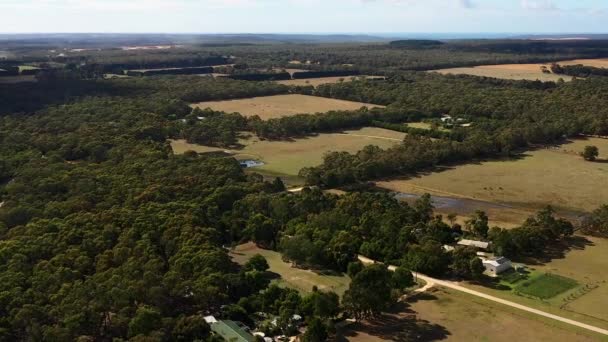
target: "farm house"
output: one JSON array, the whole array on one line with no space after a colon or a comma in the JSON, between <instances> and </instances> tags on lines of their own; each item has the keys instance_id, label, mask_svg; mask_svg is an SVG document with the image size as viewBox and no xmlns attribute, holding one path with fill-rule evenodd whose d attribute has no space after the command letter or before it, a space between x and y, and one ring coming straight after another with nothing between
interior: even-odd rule
<instances>
[{"instance_id":1,"label":"farm house","mask_svg":"<svg viewBox=\"0 0 608 342\"><path fill-rule=\"evenodd\" d=\"M480 249L486 250L488 249L490 244L487 242L479 241L475 240L463 239L457 242L457 244L463 246L474 247Z\"/></svg>"},{"instance_id":2,"label":"farm house","mask_svg":"<svg viewBox=\"0 0 608 342\"><path fill-rule=\"evenodd\" d=\"M483 259L482 257L482 263L485 268L487 273L493 276L495 276L499 274L512 268L512 264L510 260L504 257L497 257L499 258Z\"/></svg>"}]
</instances>

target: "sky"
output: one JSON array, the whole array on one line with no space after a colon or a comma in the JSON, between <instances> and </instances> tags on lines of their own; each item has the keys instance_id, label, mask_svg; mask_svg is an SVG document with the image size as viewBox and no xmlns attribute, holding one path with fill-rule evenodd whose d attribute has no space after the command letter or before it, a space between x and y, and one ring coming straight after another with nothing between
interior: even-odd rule
<instances>
[{"instance_id":1,"label":"sky","mask_svg":"<svg viewBox=\"0 0 608 342\"><path fill-rule=\"evenodd\" d=\"M70 32L123 33L363 33L608 33L608 0L0 0L0 33L59 33Z\"/></svg>"}]
</instances>

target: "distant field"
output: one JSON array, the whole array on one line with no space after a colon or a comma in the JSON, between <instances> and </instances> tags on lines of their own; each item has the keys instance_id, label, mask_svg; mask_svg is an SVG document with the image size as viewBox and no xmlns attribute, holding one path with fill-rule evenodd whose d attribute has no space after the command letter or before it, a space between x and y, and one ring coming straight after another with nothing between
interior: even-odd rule
<instances>
[{"instance_id":1,"label":"distant field","mask_svg":"<svg viewBox=\"0 0 608 342\"><path fill-rule=\"evenodd\" d=\"M265 162L264 166L254 168L253 170L269 171L278 175L297 175L302 168L321 164L326 153L333 151L345 151L353 153L357 152L367 145L376 145L383 148L387 148L399 143L403 140L406 134L380 128L367 127L362 129L345 131L340 133L328 133L306 138L296 139L292 141L273 141L261 140L256 137L239 141L246 146L242 149L229 151L238 159L255 159ZM200 153L226 150L224 149L189 144L184 141L170 141L175 153L182 153L188 150L193 150Z\"/></svg>"},{"instance_id":2,"label":"distant field","mask_svg":"<svg viewBox=\"0 0 608 342\"><path fill-rule=\"evenodd\" d=\"M556 81L561 78L567 81L572 80L572 77L564 75L548 74L542 72L541 68L543 65L549 68L550 64L503 64L501 65L486 65L471 67L452 68L444 69L432 70L432 72L437 72L443 74L464 74L477 76L498 78L516 80L529 80L552 81Z\"/></svg>"},{"instance_id":3,"label":"distant field","mask_svg":"<svg viewBox=\"0 0 608 342\"><path fill-rule=\"evenodd\" d=\"M322 84L326 84L352 81L358 78L363 77L370 79L376 79L378 78L383 79L383 76L342 76L340 77L328 77L305 79L285 80L281 81L277 81L277 83L285 85L300 86L306 86L310 85L311 86L316 87Z\"/></svg>"},{"instance_id":4,"label":"distant field","mask_svg":"<svg viewBox=\"0 0 608 342\"><path fill-rule=\"evenodd\" d=\"M580 64L599 68L608 68L608 58L604 58L602 59L581 59L565 61L558 62L558 64L565 65L576 65Z\"/></svg>"},{"instance_id":5,"label":"distant field","mask_svg":"<svg viewBox=\"0 0 608 342\"><path fill-rule=\"evenodd\" d=\"M520 208L534 210L547 205L551 205L565 210L582 211L590 211L608 202L608 187L598 185L605 184L608 178L608 162L585 162L578 154L587 145L597 145L600 151L601 158L608 158L608 140L596 138L580 139L550 149L544 149L528 152L520 159L500 161L490 161L477 164L469 164L451 168L445 171L431 173L407 179L376 182L381 187L396 191L410 193L429 193L441 196L468 198L511 205L516 209Z\"/></svg>"},{"instance_id":6,"label":"distant field","mask_svg":"<svg viewBox=\"0 0 608 342\"><path fill-rule=\"evenodd\" d=\"M356 110L362 107L383 107L383 106L366 103L356 102L295 94L288 95L280 95L250 98L246 99L219 101L211 101L194 104L191 106L203 109L210 108L217 111L234 112L238 112L245 116L250 116L259 115L263 120L305 113L311 113L326 112L334 110Z\"/></svg>"},{"instance_id":7,"label":"distant field","mask_svg":"<svg viewBox=\"0 0 608 342\"><path fill-rule=\"evenodd\" d=\"M407 341L470 341L475 342L552 341L557 342L568 341L597 341L597 336L568 326L505 306L450 289L439 287L409 301L409 305L400 312L386 315L383 318L355 325L345 333L346 340L353 342Z\"/></svg>"},{"instance_id":8,"label":"distant field","mask_svg":"<svg viewBox=\"0 0 608 342\"><path fill-rule=\"evenodd\" d=\"M281 278L278 283L302 292L311 292L314 285L317 286L320 290L333 291L340 295L342 295L348 287L350 283L350 278L346 276L322 275L309 270L305 270L292 267L290 263L283 261L280 253L274 251L261 249L252 243L247 243L236 247L230 254L234 261L240 264L243 264L256 254L262 254L266 259L270 267L270 271L279 274Z\"/></svg>"}]
</instances>

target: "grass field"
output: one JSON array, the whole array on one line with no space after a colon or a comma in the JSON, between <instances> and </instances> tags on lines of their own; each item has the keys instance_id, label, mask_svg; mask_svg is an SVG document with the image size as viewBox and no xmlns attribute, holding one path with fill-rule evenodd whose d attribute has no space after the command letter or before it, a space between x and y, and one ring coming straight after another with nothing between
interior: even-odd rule
<instances>
[{"instance_id":1,"label":"grass field","mask_svg":"<svg viewBox=\"0 0 608 342\"><path fill-rule=\"evenodd\" d=\"M253 159L263 161L265 165L253 169L256 170L272 172L279 176L284 175L296 176L302 168L321 164L326 153L333 151L344 151L355 153L367 145L375 145L385 148L390 147L401 142L406 134L380 128L366 128L346 131L338 133L327 133L291 141L272 141L264 140L254 137L239 141L246 147L242 149L229 151L238 159ZM218 151L222 151L226 149L213 148L197 145L189 144L182 140L171 142L174 152L178 154L183 153L188 150L193 150L200 153Z\"/></svg>"},{"instance_id":2,"label":"grass field","mask_svg":"<svg viewBox=\"0 0 608 342\"><path fill-rule=\"evenodd\" d=\"M386 315L383 318L355 325L345 332L345 337L348 341L357 342L402 341L481 341L486 342L538 341L596 341L602 338L555 321L546 319L460 292L440 287L431 289L428 293L415 297L397 313Z\"/></svg>"},{"instance_id":3,"label":"grass field","mask_svg":"<svg viewBox=\"0 0 608 342\"><path fill-rule=\"evenodd\" d=\"M577 281L569 278L548 273L542 273L533 276L517 285L514 290L522 294L542 299L548 299L554 297L578 286L579 285Z\"/></svg>"},{"instance_id":4,"label":"grass field","mask_svg":"<svg viewBox=\"0 0 608 342\"><path fill-rule=\"evenodd\" d=\"M235 100L217 101L202 102L192 105L201 109L210 108L217 111L231 112L238 112L245 116L259 115L263 120L305 113L313 113L326 112L334 110L356 110L362 107L383 107L383 106L365 103L340 100L311 96L294 94L288 95L278 95Z\"/></svg>"},{"instance_id":5,"label":"grass field","mask_svg":"<svg viewBox=\"0 0 608 342\"><path fill-rule=\"evenodd\" d=\"M576 140L554 148L532 151L517 159L498 161L491 161L454 167L441 172L430 173L407 179L377 182L380 187L395 191L418 194L427 192L440 196L467 198L510 205L514 211L536 210L546 205L552 205L565 211L590 211L608 202L608 187L597 185L604 184L608 178L608 164L603 161L593 162L584 161L578 154L587 145L596 145L599 149L601 158L608 158L608 139L591 138Z\"/></svg>"},{"instance_id":6,"label":"grass field","mask_svg":"<svg viewBox=\"0 0 608 342\"><path fill-rule=\"evenodd\" d=\"M576 65L580 64L599 68L608 68L608 58L602 58L600 59L581 59L565 61L558 62L558 64L565 65Z\"/></svg>"},{"instance_id":7,"label":"grass field","mask_svg":"<svg viewBox=\"0 0 608 342\"><path fill-rule=\"evenodd\" d=\"M306 86L310 85L311 86L316 87L322 84L336 83L343 82L347 82L352 81L358 78L377 79L377 78L381 79L385 78L382 76L343 76L339 77L328 77L305 79L299 79L289 80L277 81L277 83L286 85L301 86Z\"/></svg>"},{"instance_id":8,"label":"grass field","mask_svg":"<svg viewBox=\"0 0 608 342\"><path fill-rule=\"evenodd\" d=\"M230 254L234 261L240 264L244 264L253 256L257 254L263 255L266 259L270 267L270 271L278 274L282 277L278 281L279 284L292 288L302 292L312 292L313 285L322 290L329 291L333 291L340 295L342 295L348 287L350 283L350 278L346 276L326 275L319 274L309 270L305 270L292 267L291 264L282 260L280 253L273 251L261 249L252 243L246 243L233 249Z\"/></svg>"},{"instance_id":9,"label":"grass field","mask_svg":"<svg viewBox=\"0 0 608 342\"><path fill-rule=\"evenodd\" d=\"M529 80L552 81L556 81L561 78L567 81L572 80L572 77L564 75L548 74L542 72L540 67L545 66L549 68L550 64L503 64L501 65L484 65L472 67L466 67L432 70L432 72L437 72L443 74L464 74L478 76L517 80Z\"/></svg>"}]
</instances>

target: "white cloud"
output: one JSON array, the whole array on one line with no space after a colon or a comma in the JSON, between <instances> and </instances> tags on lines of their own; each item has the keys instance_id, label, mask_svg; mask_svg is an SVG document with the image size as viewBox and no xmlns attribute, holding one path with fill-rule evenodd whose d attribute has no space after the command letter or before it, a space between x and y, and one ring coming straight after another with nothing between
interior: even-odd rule
<instances>
[{"instance_id":1,"label":"white cloud","mask_svg":"<svg viewBox=\"0 0 608 342\"><path fill-rule=\"evenodd\" d=\"M530 10L542 10L547 11L558 10L559 8L550 0L522 0L521 2L521 6L523 9Z\"/></svg>"}]
</instances>

